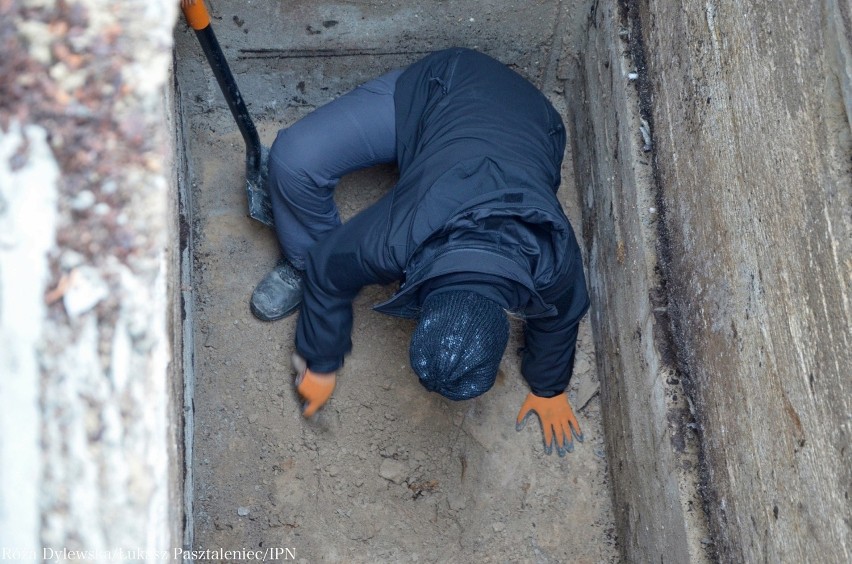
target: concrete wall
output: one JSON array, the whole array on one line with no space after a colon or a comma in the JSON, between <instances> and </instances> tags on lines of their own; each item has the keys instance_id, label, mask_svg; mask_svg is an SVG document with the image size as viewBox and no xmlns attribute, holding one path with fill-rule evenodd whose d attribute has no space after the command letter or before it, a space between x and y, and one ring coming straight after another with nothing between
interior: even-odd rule
<instances>
[{"instance_id":1,"label":"concrete wall","mask_svg":"<svg viewBox=\"0 0 852 564\"><path fill-rule=\"evenodd\" d=\"M622 544L631 561L686 561L690 545L688 497L674 487L682 455L675 429L690 425L670 400L685 385L700 430L701 488L709 518L713 556L727 562L847 562L852 558L850 534L852 359L852 135L849 128L852 115L852 11L849 3L832 0L797 3L647 0L622 2L618 13L604 3L595 4L590 20L589 47L579 61L586 81L586 116L576 118L578 171L588 179L586 237L592 246L594 311L606 406L611 410L608 431ZM635 153L636 141L646 146L646 154ZM631 97L638 93L638 115Z\"/></svg>"},{"instance_id":2,"label":"concrete wall","mask_svg":"<svg viewBox=\"0 0 852 564\"><path fill-rule=\"evenodd\" d=\"M711 521L720 556L726 561L764 562L799 561L848 562L852 557L850 524L852 373L852 149L850 122L852 115L852 7L844 0L805 1L796 3L651 0L633 3L642 23L656 158L668 236L666 257L678 346L684 371L689 377L704 440Z\"/></svg>"},{"instance_id":3,"label":"concrete wall","mask_svg":"<svg viewBox=\"0 0 852 564\"><path fill-rule=\"evenodd\" d=\"M712 557L698 480L699 444L672 346L667 298L658 251L660 216L647 121L643 121L637 89L636 62L631 51L634 22L614 3L592 2L588 13L586 43L576 54L572 83L582 85L580 92L568 92L575 172L583 198L583 234L590 256L591 319L595 337L608 451L620 545L628 562L702 563Z\"/></svg>"},{"instance_id":4,"label":"concrete wall","mask_svg":"<svg viewBox=\"0 0 852 564\"><path fill-rule=\"evenodd\" d=\"M108 560L134 557L181 546L180 452L176 435L180 434L179 373L170 372L170 344L167 336L169 219L168 196L172 174L168 85L175 0L131 0L119 3L103 0L14 0L0 3L0 241L0 523L0 546L4 559L23 560Z\"/></svg>"}]
</instances>

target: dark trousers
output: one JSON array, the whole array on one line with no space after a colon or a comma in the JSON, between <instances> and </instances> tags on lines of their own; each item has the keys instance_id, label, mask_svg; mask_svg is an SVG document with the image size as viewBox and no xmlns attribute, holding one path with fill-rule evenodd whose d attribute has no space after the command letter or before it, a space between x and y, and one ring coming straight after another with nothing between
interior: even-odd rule
<instances>
[{"instance_id":1,"label":"dark trousers","mask_svg":"<svg viewBox=\"0 0 852 564\"><path fill-rule=\"evenodd\" d=\"M289 127L279 132L270 150L268 189L271 197L277 237L284 256L297 268L304 269L307 250L325 234L339 226L341 222L333 196L334 189L342 176L359 169L396 160L396 142L394 96L396 80L403 70L395 70L370 81L312 112Z\"/></svg>"}]
</instances>

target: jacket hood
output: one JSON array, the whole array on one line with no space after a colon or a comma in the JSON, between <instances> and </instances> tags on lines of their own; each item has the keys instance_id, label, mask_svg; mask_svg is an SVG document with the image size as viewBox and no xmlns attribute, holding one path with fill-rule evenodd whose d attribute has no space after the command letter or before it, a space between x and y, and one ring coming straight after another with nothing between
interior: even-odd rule
<instances>
[{"instance_id":1,"label":"jacket hood","mask_svg":"<svg viewBox=\"0 0 852 564\"><path fill-rule=\"evenodd\" d=\"M521 284L529 291L531 298L526 308L526 316L532 318L554 315L556 311L547 298L551 289L561 283L574 264L574 253L569 251L576 247L572 230L560 208L530 192L506 190L492 193L470 202L468 208L458 213L439 229L435 231L413 250L405 268L405 278L398 291L392 298L374 307L378 312L404 317L417 317L419 308L418 290L424 282L438 276L462 272L496 275Z\"/></svg>"}]
</instances>

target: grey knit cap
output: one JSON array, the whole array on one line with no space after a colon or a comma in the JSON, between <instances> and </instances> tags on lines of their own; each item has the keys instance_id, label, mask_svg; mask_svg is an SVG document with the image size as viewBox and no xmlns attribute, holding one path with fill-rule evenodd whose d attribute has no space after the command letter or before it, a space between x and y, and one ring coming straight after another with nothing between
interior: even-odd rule
<instances>
[{"instance_id":1,"label":"grey knit cap","mask_svg":"<svg viewBox=\"0 0 852 564\"><path fill-rule=\"evenodd\" d=\"M421 316L410 342L410 363L424 387L453 400L471 399L489 390L493 385L509 337L509 324L505 311L495 302L472 291L454 290L430 294L423 303Z\"/></svg>"}]
</instances>

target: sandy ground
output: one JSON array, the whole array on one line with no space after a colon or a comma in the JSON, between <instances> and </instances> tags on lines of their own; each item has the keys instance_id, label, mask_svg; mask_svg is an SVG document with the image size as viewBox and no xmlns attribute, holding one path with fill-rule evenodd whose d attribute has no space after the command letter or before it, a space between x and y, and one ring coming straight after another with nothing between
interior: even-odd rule
<instances>
[{"instance_id":1,"label":"sandy ground","mask_svg":"<svg viewBox=\"0 0 852 564\"><path fill-rule=\"evenodd\" d=\"M300 417L290 367L295 317L269 324L253 319L247 304L254 285L276 261L279 252L272 231L245 216L244 145L192 33L180 22L176 28L178 81L184 113L191 178L194 246L193 289L195 310L194 485L193 535L195 548L291 548L300 562L618 562L600 415L592 340L587 320L581 329L577 364L570 394L587 440L565 458L544 455L538 425L515 432L514 419L527 391L519 372L520 323L515 323L496 387L476 400L456 403L425 391L408 365L408 341L414 323L374 313L370 307L392 293L393 287L367 287L355 301L354 349L340 373L335 396L319 415L309 422ZM563 44L554 46L554 32L571 14L561 2L221 2L209 3L213 24L265 144L270 145L277 130L374 75L415 60L424 52L454 44L475 47L499 58L543 88L559 109L565 105L556 69ZM394 185L393 167L378 167L345 177L336 194L344 220L369 205ZM560 197L575 227L580 223L568 154Z\"/></svg>"}]
</instances>

